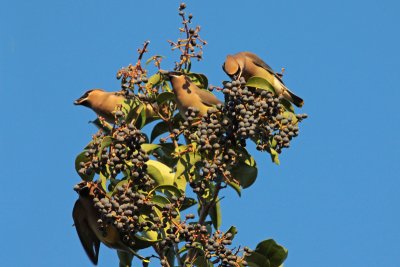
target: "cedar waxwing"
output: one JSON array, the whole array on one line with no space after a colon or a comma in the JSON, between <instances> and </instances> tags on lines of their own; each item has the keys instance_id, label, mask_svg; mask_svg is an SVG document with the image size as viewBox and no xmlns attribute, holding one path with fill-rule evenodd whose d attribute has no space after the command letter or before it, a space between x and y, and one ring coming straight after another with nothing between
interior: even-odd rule
<instances>
[{"instance_id":1,"label":"cedar waxwing","mask_svg":"<svg viewBox=\"0 0 400 267\"><path fill-rule=\"evenodd\" d=\"M81 188L77 189L79 195L79 199L75 203L73 210L73 218L76 229L83 248L94 265L97 265L99 252L100 242L111 248L127 252L135 253L125 245L121 240L121 236L116 228L112 225L108 225L104 232L99 230L98 221L101 217L99 211L94 207L93 196L93 191L94 187L90 188L86 185Z\"/></svg>"},{"instance_id":2,"label":"cedar waxwing","mask_svg":"<svg viewBox=\"0 0 400 267\"><path fill-rule=\"evenodd\" d=\"M127 99L119 92L107 92L101 89L93 89L88 91L78 99L74 101L74 105L82 105L92 109L99 116L103 117L108 123L113 124L115 123L115 117L113 113L116 111L116 107L124 102ZM151 118L156 116L153 108L150 104L146 104L146 114L147 118Z\"/></svg>"},{"instance_id":3,"label":"cedar waxwing","mask_svg":"<svg viewBox=\"0 0 400 267\"><path fill-rule=\"evenodd\" d=\"M298 107L302 107L304 103L303 99L297 96L288 89L284 84L280 76L273 71L272 68L256 55L250 52L240 52L234 55L228 55L223 65L223 69L231 78L235 78L244 77L246 81L251 77L256 76L261 77L267 80L274 88L276 93L283 96L287 100L291 102Z\"/></svg>"},{"instance_id":4,"label":"cedar waxwing","mask_svg":"<svg viewBox=\"0 0 400 267\"><path fill-rule=\"evenodd\" d=\"M208 112L206 111L214 106L222 103L215 95L210 92L206 90L201 89L196 85L186 76L182 73L178 72L169 72L168 74L172 87L174 93L176 98L176 103L182 117L187 120L185 113L189 107L197 108L199 111L199 115L203 116Z\"/></svg>"}]
</instances>

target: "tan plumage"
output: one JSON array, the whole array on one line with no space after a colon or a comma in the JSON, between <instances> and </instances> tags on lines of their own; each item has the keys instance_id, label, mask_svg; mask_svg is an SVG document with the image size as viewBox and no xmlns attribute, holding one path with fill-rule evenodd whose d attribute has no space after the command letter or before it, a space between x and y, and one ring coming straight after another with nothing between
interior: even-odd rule
<instances>
[{"instance_id":1,"label":"tan plumage","mask_svg":"<svg viewBox=\"0 0 400 267\"><path fill-rule=\"evenodd\" d=\"M116 110L117 106L122 104L127 99L119 92L107 92L101 89L93 89L88 91L78 99L74 101L74 105L82 105L92 109L97 115L103 117L108 123L115 124L115 119L114 113ZM147 103L146 108L146 114L147 118L151 118L156 116L154 111L151 105Z\"/></svg>"},{"instance_id":2,"label":"tan plumage","mask_svg":"<svg viewBox=\"0 0 400 267\"><path fill-rule=\"evenodd\" d=\"M250 52L240 52L234 55L228 55L224 64L223 65L223 70L232 78L236 78L243 77L247 80L252 77L255 76L261 77L267 80L274 88L276 93L283 96L287 100L291 102L296 106L300 107L305 103L301 98L297 96L286 87L281 79L272 69L272 68L256 55Z\"/></svg>"},{"instance_id":3,"label":"tan plumage","mask_svg":"<svg viewBox=\"0 0 400 267\"><path fill-rule=\"evenodd\" d=\"M133 251L123 244L121 237L117 230L114 226L110 225L105 229L105 235L99 230L97 221L102 217L94 206L93 197L93 186L91 189L85 186L77 190L80 198L75 203L73 210L73 219L79 238L84 249L93 264L97 265L99 252L100 242L111 248L127 252L131 252Z\"/></svg>"},{"instance_id":4,"label":"tan plumage","mask_svg":"<svg viewBox=\"0 0 400 267\"><path fill-rule=\"evenodd\" d=\"M222 103L215 95L205 90L201 89L191 81L188 77L181 73L177 72L171 72L167 75L170 79L171 83L176 99L176 103L182 117L186 119L185 113L189 107L197 108L199 111L199 115L204 116L207 112L207 110L217 105Z\"/></svg>"}]
</instances>

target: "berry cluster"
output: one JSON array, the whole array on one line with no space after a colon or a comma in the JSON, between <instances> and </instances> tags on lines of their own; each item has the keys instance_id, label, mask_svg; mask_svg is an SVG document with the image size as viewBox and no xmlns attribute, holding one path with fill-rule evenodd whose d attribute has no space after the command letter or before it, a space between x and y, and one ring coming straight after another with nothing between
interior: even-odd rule
<instances>
[{"instance_id":1,"label":"berry cluster","mask_svg":"<svg viewBox=\"0 0 400 267\"><path fill-rule=\"evenodd\" d=\"M114 192L110 197L97 183L91 182L81 182L74 187L78 193L84 187L88 187L92 193L88 196L93 201L94 207L100 214L98 221L98 228L105 236L110 226L116 228L120 234L121 238L125 245L134 248L138 237L136 235L141 232L154 231L158 233L169 226L172 220L179 220L179 209L185 198L184 196L178 197L173 196L169 199L170 203L162 206L152 200L153 194L140 193L131 181L124 181L115 188Z\"/></svg>"},{"instance_id":2,"label":"berry cluster","mask_svg":"<svg viewBox=\"0 0 400 267\"><path fill-rule=\"evenodd\" d=\"M107 136L103 133L99 132L93 136L93 140L87 147L85 152L86 160L79 163L80 165L79 173L81 174L90 175L94 173L109 173L111 178L116 178L118 174L122 172L126 175L131 178L134 183L143 187L144 188L149 188L153 185L154 181L147 176L146 171L147 167L146 163L149 159L149 157L145 151L141 148L141 144L145 143L145 136L132 124L123 124L113 130L112 136Z\"/></svg>"},{"instance_id":3,"label":"berry cluster","mask_svg":"<svg viewBox=\"0 0 400 267\"><path fill-rule=\"evenodd\" d=\"M192 23L193 15L189 14L187 18L185 12L186 4L181 3L179 7L179 15L182 20L183 27L179 28L180 32L184 32L187 36L183 39L179 38L176 42L168 41L172 48L172 50L179 49L181 53L180 61L175 63L175 70L181 70L182 68L186 69L190 69L190 64L191 58L196 58L197 60L201 60L203 56L203 46L207 44L207 42L201 39L199 34L200 30L200 26L196 26L195 28L191 28L190 25Z\"/></svg>"},{"instance_id":4,"label":"berry cluster","mask_svg":"<svg viewBox=\"0 0 400 267\"><path fill-rule=\"evenodd\" d=\"M203 243L205 257L215 264L219 264L218 266L224 267L237 266L240 264L243 266L247 266L248 265L244 258L247 255L251 253L250 249L246 247L244 249L244 256L238 256L239 250L234 251L226 247L232 244L232 240L233 236L231 233L227 233L223 234L221 231L217 231L210 235L204 244Z\"/></svg>"},{"instance_id":5,"label":"berry cluster","mask_svg":"<svg viewBox=\"0 0 400 267\"><path fill-rule=\"evenodd\" d=\"M174 224L166 230L166 237L158 243L161 250L165 250L172 247L174 243L176 244L184 242L184 247L190 252L185 255L185 262L193 262L197 258L201 257L217 265L215 266L238 266L239 262L243 266L247 266L247 262L243 259L253 251L246 247L242 250L238 249L229 249L228 246L232 244L233 234L228 232L224 233L217 231L211 234L207 226L196 223L191 223L187 221L195 218L195 214L187 214L185 220ZM164 266L168 266L166 260L162 258L161 265ZM237 256L240 251L244 251L243 256ZM193 251L200 248L202 250Z\"/></svg>"},{"instance_id":6,"label":"berry cluster","mask_svg":"<svg viewBox=\"0 0 400 267\"><path fill-rule=\"evenodd\" d=\"M246 82L242 76L239 81L234 81L225 83L223 91L225 98L225 103L226 115L231 122L230 126L235 139L240 140L250 139L256 142L258 150L270 152L271 147L280 153L282 149L290 146L290 140L298 135L298 122L307 117L305 114L295 114L286 110L283 104L285 100L271 92L266 90L257 89L246 86Z\"/></svg>"},{"instance_id":7,"label":"berry cluster","mask_svg":"<svg viewBox=\"0 0 400 267\"><path fill-rule=\"evenodd\" d=\"M117 79L121 79L121 87L124 91L125 90L129 89L133 91L135 86L138 86L139 90L144 89L144 87L143 83L147 83L147 70L142 67L141 64L141 60L143 56L147 51L147 46L151 43L147 40L144 44L142 49L138 49L139 55L137 63L135 65L131 65L131 64L126 67L122 68L118 71L116 75Z\"/></svg>"},{"instance_id":8,"label":"berry cluster","mask_svg":"<svg viewBox=\"0 0 400 267\"><path fill-rule=\"evenodd\" d=\"M295 114L288 101L270 91L249 87L243 78L225 83L223 88L218 87L225 95L225 102L207 110L207 114L200 117L198 108L189 108L184 116L173 116L176 109L168 79L160 67L162 56L153 56L146 64L153 60L159 71L151 77L141 63L149 44L148 40L139 51L137 63L118 70L117 77L121 82L121 91L117 93L126 99L114 109L115 121L113 128L101 118L96 125L101 129L75 161L78 172L84 180L75 186L81 201L87 200L85 209L92 209L87 216L94 216L99 230L104 235L118 233L117 245L127 251L136 251L153 246L163 267L171 267L171 253L175 255L181 266L216 266L227 267L247 266L246 257L251 265L251 250L246 247L231 248L234 230L224 233L218 230L214 232L206 221L209 215L215 228L219 228L220 220L219 205L219 191L229 185L238 191L251 185L257 175L255 162L246 149L247 139L255 142L258 150L275 154L290 146L290 141L299 134L298 123L308 116L304 114ZM186 5L181 2L178 13L182 20L179 30L184 36L176 41L168 41L172 49L180 52L179 60L175 64L174 70L182 72L201 88L209 87L206 75L190 72L192 59L202 60L202 48L207 43L200 38L200 26L191 26L193 15L186 13ZM147 123L161 118L151 135L151 140L167 132L169 137L160 139L160 143L166 143L170 137L170 144L145 144L148 138L140 131ZM193 221L194 215L189 213L183 221L179 212L198 203L199 221ZM187 181L197 197L197 202L184 196ZM154 157L164 164L153 164L146 151L152 151ZM183 136L187 145L180 144Z\"/></svg>"},{"instance_id":9,"label":"berry cluster","mask_svg":"<svg viewBox=\"0 0 400 267\"><path fill-rule=\"evenodd\" d=\"M237 163L241 155L238 151L242 148L241 144L236 142L230 131L230 121L223 114L224 107L220 104L214 108L210 108L205 115L198 119L198 110L195 108L189 108L186 112L187 119L180 128L184 135L191 143L197 143L198 151L202 156L201 167L199 170L200 179L193 180L190 184L196 193L201 194L208 188L208 181L217 181L232 182L233 178L229 170L233 166Z\"/></svg>"}]
</instances>

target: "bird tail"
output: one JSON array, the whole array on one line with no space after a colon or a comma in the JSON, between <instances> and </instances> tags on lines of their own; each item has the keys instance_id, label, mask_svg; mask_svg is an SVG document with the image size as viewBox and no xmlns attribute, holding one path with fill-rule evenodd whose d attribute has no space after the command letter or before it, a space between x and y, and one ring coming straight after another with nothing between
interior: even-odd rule
<instances>
[{"instance_id":1,"label":"bird tail","mask_svg":"<svg viewBox=\"0 0 400 267\"><path fill-rule=\"evenodd\" d=\"M304 103L303 99L296 95L292 92L286 87L285 89L286 89L283 94L284 97L298 107L302 107Z\"/></svg>"}]
</instances>

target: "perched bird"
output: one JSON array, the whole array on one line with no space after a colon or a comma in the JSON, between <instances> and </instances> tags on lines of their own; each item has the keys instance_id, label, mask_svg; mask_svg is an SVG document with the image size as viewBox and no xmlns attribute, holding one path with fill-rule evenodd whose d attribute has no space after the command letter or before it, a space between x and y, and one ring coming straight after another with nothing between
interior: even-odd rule
<instances>
[{"instance_id":1,"label":"perched bird","mask_svg":"<svg viewBox=\"0 0 400 267\"><path fill-rule=\"evenodd\" d=\"M182 73L178 72L169 72L168 74L172 87L174 93L176 98L176 103L182 117L187 120L185 113L189 107L197 108L199 111L199 115L204 116L207 112L207 110L217 105L222 103L215 95L210 92L206 90L201 89L190 80L187 76Z\"/></svg>"},{"instance_id":2,"label":"perched bird","mask_svg":"<svg viewBox=\"0 0 400 267\"><path fill-rule=\"evenodd\" d=\"M99 116L103 117L108 123L113 124L115 123L115 117L113 113L118 105L122 104L127 99L119 92L107 92L101 89L93 89L84 93L81 97L74 101L74 105L82 105L92 109ZM147 118L155 117L156 116L153 108L150 104L146 104L146 114Z\"/></svg>"},{"instance_id":3,"label":"perched bird","mask_svg":"<svg viewBox=\"0 0 400 267\"><path fill-rule=\"evenodd\" d=\"M278 95L282 95L285 99L291 102L298 107L302 107L304 103L303 99L297 96L286 87L278 74L273 71L272 68L256 55L250 52L240 52L234 55L228 55L222 67L225 72L232 78L237 79L240 77L244 77L246 81L251 77L256 76L261 77L267 80L273 87L275 91Z\"/></svg>"},{"instance_id":4,"label":"perched bird","mask_svg":"<svg viewBox=\"0 0 400 267\"><path fill-rule=\"evenodd\" d=\"M100 231L97 222L101 217L98 211L94 206L93 197L91 190L88 186L84 186L84 187L77 189L79 196L78 200L75 203L73 210L73 219L79 238L84 249L93 264L97 265L99 252L100 242L111 248L128 252L132 252L132 250L122 243L121 237L117 229L112 225L107 226L104 232Z\"/></svg>"},{"instance_id":5,"label":"perched bird","mask_svg":"<svg viewBox=\"0 0 400 267\"><path fill-rule=\"evenodd\" d=\"M74 105L82 105L92 109L98 115L104 118L108 122L112 124L115 123L115 117L113 113L118 105L122 104L125 100L125 97L115 92L107 92L101 89L93 89L84 93L81 97L74 101Z\"/></svg>"}]
</instances>

